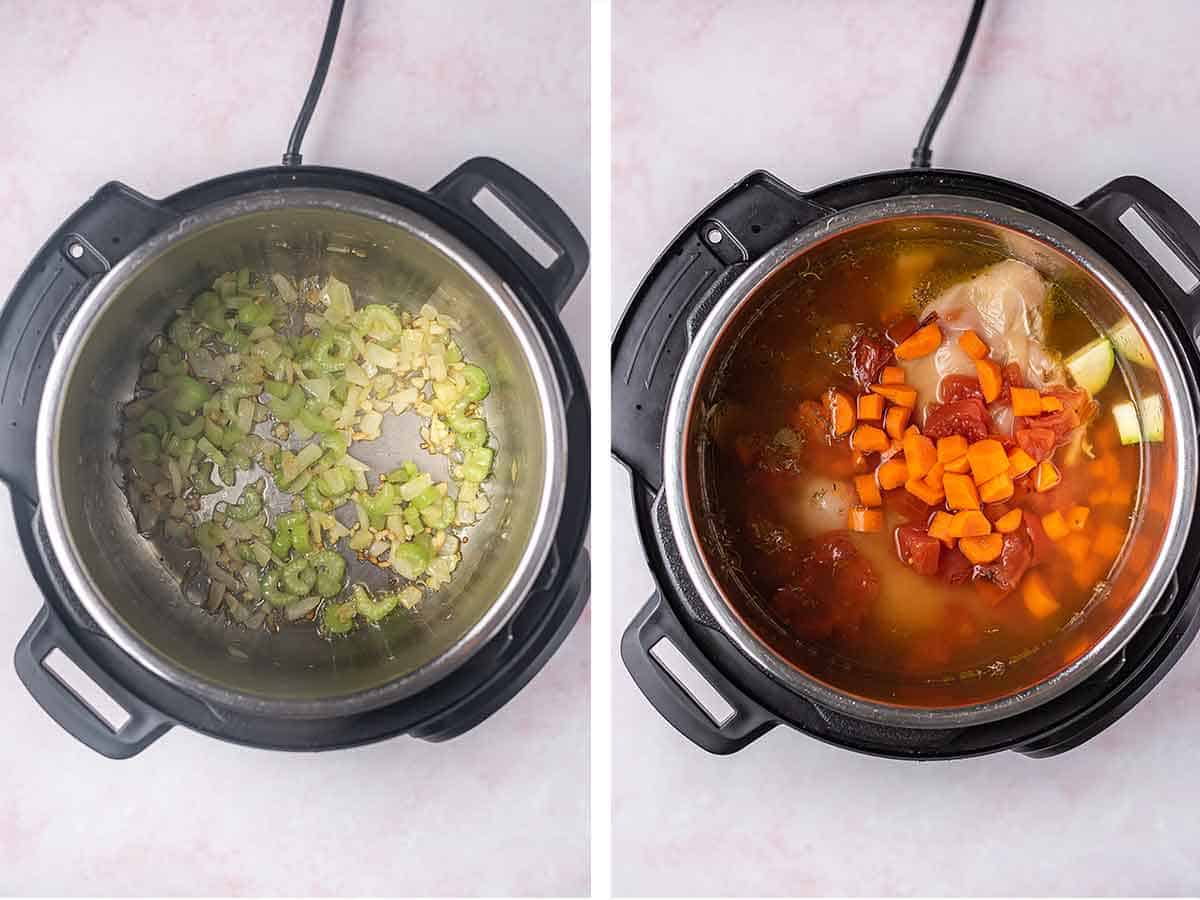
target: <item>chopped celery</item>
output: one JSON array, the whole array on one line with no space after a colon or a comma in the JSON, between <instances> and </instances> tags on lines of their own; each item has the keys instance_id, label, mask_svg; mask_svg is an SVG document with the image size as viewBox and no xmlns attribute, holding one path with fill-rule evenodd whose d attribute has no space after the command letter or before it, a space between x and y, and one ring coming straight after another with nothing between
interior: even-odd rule
<instances>
[{"instance_id":1,"label":"chopped celery","mask_svg":"<svg viewBox=\"0 0 1200 900\"><path fill-rule=\"evenodd\" d=\"M302 381L301 386L315 399L322 403L329 403L332 386L332 381L327 377L319 377Z\"/></svg>"},{"instance_id":2,"label":"chopped celery","mask_svg":"<svg viewBox=\"0 0 1200 900\"><path fill-rule=\"evenodd\" d=\"M387 481L397 484L404 484L420 473L415 464L408 460L399 467L387 473L385 477Z\"/></svg>"},{"instance_id":3,"label":"chopped celery","mask_svg":"<svg viewBox=\"0 0 1200 900\"><path fill-rule=\"evenodd\" d=\"M196 444L196 449L200 451L205 457L212 460L219 467L227 464L227 458L206 436L200 438Z\"/></svg>"},{"instance_id":4,"label":"chopped celery","mask_svg":"<svg viewBox=\"0 0 1200 900\"><path fill-rule=\"evenodd\" d=\"M398 358L396 353L383 347L376 343L368 342L365 347L365 357L368 362L380 368L392 370L396 368L398 363Z\"/></svg>"},{"instance_id":5,"label":"chopped celery","mask_svg":"<svg viewBox=\"0 0 1200 900\"><path fill-rule=\"evenodd\" d=\"M482 400L490 393L491 386L489 377L483 369L476 365L468 364L463 367L462 374L466 382L464 396L475 403Z\"/></svg>"},{"instance_id":6,"label":"chopped celery","mask_svg":"<svg viewBox=\"0 0 1200 900\"><path fill-rule=\"evenodd\" d=\"M445 583L459 560L457 527L473 522L488 506L479 484L490 473L494 459L486 423L477 404L491 392L487 372L467 362L452 332L460 326L427 303L415 315L381 303L356 310L349 287L332 276L324 279L318 308L301 311L303 332L291 335L272 323L300 298L299 283L279 273L260 276L245 269L222 274L149 343L137 388L154 394L125 405L124 459L131 461L130 501L142 496L159 504L137 514L138 526L147 533L165 517L167 539L196 543L226 575L218 578L226 602L216 604L237 622L260 628L275 608L288 621L317 617L325 634L352 630L357 613L370 622L421 602L421 591L415 586L377 596L357 587L343 604L346 565L336 546L345 537L352 549L386 557L396 573L436 589ZM440 484L410 461L401 464L376 481L371 468L349 454L353 441L380 437L386 414L408 410L426 420L421 432L424 450L464 460L452 467L456 486ZM237 500L217 503L215 517L197 523L195 498L221 492L257 462L271 474L277 487L294 495L291 512L272 518L265 505L261 480L243 488ZM353 532L333 518L330 511L354 498L359 523ZM304 299L315 305L318 297L305 280ZM259 610L245 604L267 601ZM153 486L140 479L160 478Z\"/></svg>"},{"instance_id":7,"label":"chopped celery","mask_svg":"<svg viewBox=\"0 0 1200 900\"><path fill-rule=\"evenodd\" d=\"M210 389L201 382L189 376L180 374L173 376L167 380L166 390L171 391L171 405L177 412L194 413L204 405L211 395Z\"/></svg>"},{"instance_id":8,"label":"chopped celery","mask_svg":"<svg viewBox=\"0 0 1200 900\"><path fill-rule=\"evenodd\" d=\"M152 432L142 431L135 436L131 450L132 456L136 462L145 463L154 463L159 457L161 450L159 436Z\"/></svg>"},{"instance_id":9,"label":"chopped celery","mask_svg":"<svg viewBox=\"0 0 1200 900\"><path fill-rule=\"evenodd\" d=\"M494 451L490 448L482 447L470 450L466 453L462 469L462 476L464 481L479 483L486 479L491 471L494 458Z\"/></svg>"},{"instance_id":10,"label":"chopped celery","mask_svg":"<svg viewBox=\"0 0 1200 900\"><path fill-rule=\"evenodd\" d=\"M354 602L358 613L369 621L374 622L380 621L396 609L401 600L399 592L389 592L373 597L365 586L360 583L353 586L351 596Z\"/></svg>"},{"instance_id":11,"label":"chopped celery","mask_svg":"<svg viewBox=\"0 0 1200 900\"><path fill-rule=\"evenodd\" d=\"M419 510L423 510L441 498L442 494L438 489L436 485L431 485L411 500L412 505Z\"/></svg>"},{"instance_id":12,"label":"chopped celery","mask_svg":"<svg viewBox=\"0 0 1200 900\"><path fill-rule=\"evenodd\" d=\"M345 577L346 569L346 563L343 557L334 550L326 550L313 554L309 559L310 563L316 574L315 586L317 593L326 598L337 596L341 591Z\"/></svg>"},{"instance_id":13,"label":"chopped celery","mask_svg":"<svg viewBox=\"0 0 1200 900\"><path fill-rule=\"evenodd\" d=\"M247 521L259 515L263 507L263 501L261 490L249 484L243 491L237 504L227 507L226 514L235 521Z\"/></svg>"},{"instance_id":14,"label":"chopped celery","mask_svg":"<svg viewBox=\"0 0 1200 900\"><path fill-rule=\"evenodd\" d=\"M427 488L432 485L432 477L427 473L420 473L398 487L400 498L406 502L410 502Z\"/></svg>"},{"instance_id":15,"label":"chopped celery","mask_svg":"<svg viewBox=\"0 0 1200 900\"><path fill-rule=\"evenodd\" d=\"M212 550L221 544L225 539L225 530L209 519L196 527L194 537L198 546L206 550Z\"/></svg>"},{"instance_id":16,"label":"chopped celery","mask_svg":"<svg viewBox=\"0 0 1200 900\"><path fill-rule=\"evenodd\" d=\"M339 604L329 604L325 606L322 615L323 626L328 633L337 635L349 633L354 628L354 618L357 608L356 603L352 600Z\"/></svg>"},{"instance_id":17,"label":"chopped celery","mask_svg":"<svg viewBox=\"0 0 1200 900\"><path fill-rule=\"evenodd\" d=\"M431 561L432 556L429 550L414 541L408 541L393 544L390 560L392 568L403 577L412 580L422 576Z\"/></svg>"},{"instance_id":18,"label":"chopped celery","mask_svg":"<svg viewBox=\"0 0 1200 900\"><path fill-rule=\"evenodd\" d=\"M321 299L326 303L325 317L332 323L339 324L350 318L354 312L354 307L350 289L347 285L331 275L326 281Z\"/></svg>"}]
</instances>

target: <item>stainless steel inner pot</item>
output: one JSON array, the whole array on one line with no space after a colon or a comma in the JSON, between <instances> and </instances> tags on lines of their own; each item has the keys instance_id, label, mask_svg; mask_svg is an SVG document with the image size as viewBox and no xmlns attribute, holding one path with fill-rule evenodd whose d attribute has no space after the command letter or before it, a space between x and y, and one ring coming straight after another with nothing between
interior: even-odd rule
<instances>
[{"instance_id":1,"label":"stainless steel inner pot","mask_svg":"<svg viewBox=\"0 0 1200 900\"><path fill-rule=\"evenodd\" d=\"M205 207L135 249L96 284L67 329L48 376L38 421L37 468L40 508L55 556L87 612L122 649L165 680L210 701L260 715L325 718L370 709L410 696L450 673L503 629L522 603L547 554L562 506L565 445L563 402L545 344L511 288L472 250L445 230L404 208L354 193L319 189L266 190ZM122 491L122 475L115 459L122 404L131 398L145 346L179 308L221 272L242 267L297 276L332 274L352 286L356 304L397 301L414 310L428 299L460 322L463 353L488 369L494 389L484 405L498 455L488 491L493 507L467 534L463 560L450 585L425 600L417 629L398 616L333 642L320 637L312 626L250 632L196 607L180 590L181 558L139 535ZM409 458L445 478L448 461L419 451L416 415L388 416L382 439L354 444L352 452L380 473ZM384 585L384 572L347 554L350 580ZM226 499L259 473L243 474ZM267 495L277 511L291 498Z\"/></svg>"},{"instance_id":2,"label":"stainless steel inner pot","mask_svg":"<svg viewBox=\"0 0 1200 900\"><path fill-rule=\"evenodd\" d=\"M929 195L889 199L850 208L805 228L772 249L743 273L698 325L669 397L664 443L664 488L671 531L692 587L721 630L766 673L795 692L834 710L878 723L915 728L958 727L1006 718L1045 702L1084 680L1117 653L1145 620L1165 590L1181 553L1196 495L1196 424L1180 361L1154 314L1116 269L1073 235L1032 214L1000 203L953 196ZM1101 330L1108 330L1124 320L1133 321L1153 354L1153 368L1119 361L1119 371L1135 401L1157 394L1163 398L1168 424L1165 442L1141 445L1141 475L1132 524L1122 551L1107 578L1108 589L1098 591L1078 622L1071 623L1059 639L1065 641L1074 627L1086 621L1104 634L1087 653L1065 666L1040 653L1031 657L1024 688L1004 690L969 703L945 703L931 687L927 700L891 703L839 688L797 666L764 637L763 622L747 620L745 590L722 562L706 496L709 441L703 427L704 411L745 326L795 278L806 254L832 249L851 251L857 243L910 236L980 244L1028 263L1064 287Z\"/></svg>"}]
</instances>

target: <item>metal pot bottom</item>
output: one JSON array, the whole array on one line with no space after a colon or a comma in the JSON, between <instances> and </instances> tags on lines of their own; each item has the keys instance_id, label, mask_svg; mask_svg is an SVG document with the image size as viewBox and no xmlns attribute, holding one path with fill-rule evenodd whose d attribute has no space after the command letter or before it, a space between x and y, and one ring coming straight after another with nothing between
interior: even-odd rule
<instances>
[{"instance_id":1,"label":"metal pot bottom","mask_svg":"<svg viewBox=\"0 0 1200 900\"><path fill-rule=\"evenodd\" d=\"M305 189L251 194L205 208L133 251L100 282L71 322L49 375L39 420L38 471L40 505L54 554L85 609L121 648L160 677L202 698L259 715L319 717L378 707L416 693L456 669L510 621L543 561L561 508L564 453L562 402L545 345L510 289L465 244L426 220L394 205L345 192ZM414 309L427 299L461 322L464 353L488 367L494 387L485 407L498 449L488 515L468 533L463 562L450 585L425 603L422 628L414 629L399 618L330 643L310 628L286 628L277 634L244 631L196 608L181 593L175 560L138 535L122 492L115 454L120 405L131 396L143 348L178 308L222 271L244 266L296 276L333 274L351 285L357 303L399 301ZM354 454L381 472L411 457L444 477L445 458L424 457L417 447L415 418L403 415L386 424L383 439L355 444ZM352 565L350 578L380 582L380 573L368 564Z\"/></svg>"}]
</instances>

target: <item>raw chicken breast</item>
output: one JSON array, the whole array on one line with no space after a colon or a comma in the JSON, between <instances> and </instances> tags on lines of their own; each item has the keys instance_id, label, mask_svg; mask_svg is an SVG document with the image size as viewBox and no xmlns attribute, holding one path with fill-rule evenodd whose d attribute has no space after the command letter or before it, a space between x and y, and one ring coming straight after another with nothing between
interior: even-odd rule
<instances>
[{"instance_id":1,"label":"raw chicken breast","mask_svg":"<svg viewBox=\"0 0 1200 900\"><path fill-rule=\"evenodd\" d=\"M857 503L856 491L848 481L820 476L811 476L800 481L794 490L788 492L776 501L776 508L782 521L797 534L807 539L832 531L846 528L849 508Z\"/></svg>"},{"instance_id":2,"label":"raw chicken breast","mask_svg":"<svg viewBox=\"0 0 1200 900\"><path fill-rule=\"evenodd\" d=\"M1048 286L1035 269L1017 260L1005 260L988 267L969 279L946 289L924 309L924 314L936 314L945 339L937 351L920 359L903 362L908 384L917 388L921 406L939 400L938 387L944 376L957 374L975 377L975 362L959 347L958 338L965 330L974 330L992 350L992 358L1002 365L1015 361L1020 365L1027 384L1040 389L1050 384L1063 382L1060 364L1044 347L1045 332L1043 314ZM1003 429L1005 422L996 424Z\"/></svg>"}]
</instances>

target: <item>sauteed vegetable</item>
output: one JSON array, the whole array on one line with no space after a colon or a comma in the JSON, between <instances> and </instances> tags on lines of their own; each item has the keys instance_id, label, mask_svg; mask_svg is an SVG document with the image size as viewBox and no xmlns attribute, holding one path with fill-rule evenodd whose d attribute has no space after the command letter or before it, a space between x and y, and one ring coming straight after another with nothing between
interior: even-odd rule
<instances>
[{"instance_id":1,"label":"sauteed vegetable","mask_svg":"<svg viewBox=\"0 0 1200 900\"><path fill-rule=\"evenodd\" d=\"M204 606L250 628L279 626L288 621L313 620L327 634L341 634L401 610L414 612L426 594L447 584L460 561L463 532L489 509L483 486L491 472L495 453L481 404L491 391L487 372L466 360L453 335L459 324L427 304L414 313L395 305L369 304L356 309L349 287L333 277L305 279L298 287L278 272L265 280L246 270L225 273L192 301L148 347L135 399L126 406L122 450L128 499L139 530L200 551L209 585ZM419 415L422 449L451 458L451 482L440 482L408 460L377 476L352 453L355 443L379 439L387 416ZM347 588L344 548L394 574L395 589L375 595L362 583ZM291 511L271 517L266 499L268 490L284 494Z\"/></svg>"},{"instance_id":2,"label":"sauteed vegetable","mask_svg":"<svg viewBox=\"0 0 1200 900\"><path fill-rule=\"evenodd\" d=\"M715 445L713 496L725 551L770 618L801 644L821 646L863 670L906 679L944 680L1003 669L1038 649L1086 607L1124 546L1139 479L1138 441L1163 439L1161 409L1156 420L1152 397L1136 411L1114 369L1113 347L1061 290L1028 265L976 247L915 240L886 243L797 282L771 302L742 336L726 364L708 427ZM1080 656L1089 645L1086 635L1067 655ZM1137 346L1116 349L1137 364Z\"/></svg>"}]
</instances>

